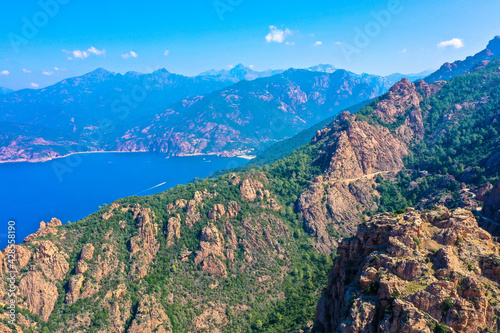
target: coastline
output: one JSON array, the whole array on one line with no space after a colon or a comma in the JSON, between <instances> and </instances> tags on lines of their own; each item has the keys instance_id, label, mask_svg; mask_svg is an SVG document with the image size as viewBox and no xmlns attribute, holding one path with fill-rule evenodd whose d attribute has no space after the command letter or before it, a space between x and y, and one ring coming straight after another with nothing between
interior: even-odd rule
<instances>
[{"instance_id":1,"label":"coastline","mask_svg":"<svg viewBox=\"0 0 500 333\"><path fill-rule=\"evenodd\" d=\"M48 157L33 159L20 159L14 160L0 161L0 164L17 163L43 163L59 159L62 159L74 155L90 154L101 153L146 153L151 152L147 150L135 151L102 151L95 151L75 152L64 155L56 156L52 157ZM251 160L257 157L256 155L250 155L244 154L229 156L222 156L216 153L205 153L207 154L199 153L194 153L192 154L166 155L165 158L176 157L185 157L208 156L214 156L230 158L240 158L248 160Z\"/></svg>"},{"instance_id":2,"label":"coastline","mask_svg":"<svg viewBox=\"0 0 500 333\"><path fill-rule=\"evenodd\" d=\"M86 151L84 152L76 152L58 156L41 158L33 159L12 160L4 161L0 161L0 164L17 163L42 163L64 158L74 155L88 154L101 153L145 153L149 151L131 151L133 152L125 151Z\"/></svg>"}]
</instances>

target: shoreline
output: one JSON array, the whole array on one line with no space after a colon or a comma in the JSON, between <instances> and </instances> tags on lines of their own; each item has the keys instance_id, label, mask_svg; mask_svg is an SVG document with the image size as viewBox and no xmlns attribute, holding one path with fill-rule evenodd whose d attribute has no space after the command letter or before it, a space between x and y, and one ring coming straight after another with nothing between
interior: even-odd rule
<instances>
[{"instance_id":1,"label":"shoreline","mask_svg":"<svg viewBox=\"0 0 500 333\"><path fill-rule=\"evenodd\" d=\"M34 159L12 160L4 161L0 161L0 164L19 163L43 163L72 156L73 155L91 154L102 153L123 153L121 154L130 153L149 153L150 151L143 150L145 151L90 151L69 153L69 154L52 157ZM252 160L258 156L252 155L248 155L244 154L232 156L220 156L215 153L209 153L205 154L199 153L195 153L193 154L169 155L164 156L167 159L173 157L190 157L209 156L213 156L227 158L240 158L248 160ZM158 155L162 155L162 153L157 153Z\"/></svg>"}]
</instances>

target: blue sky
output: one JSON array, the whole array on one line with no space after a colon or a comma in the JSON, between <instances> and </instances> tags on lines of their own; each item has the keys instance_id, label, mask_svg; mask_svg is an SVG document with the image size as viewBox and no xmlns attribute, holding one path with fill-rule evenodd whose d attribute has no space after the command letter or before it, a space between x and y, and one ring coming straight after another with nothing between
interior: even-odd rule
<instances>
[{"instance_id":1,"label":"blue sky","mask_svg":"<svg viewBox=\"0 0 500 333\"><path fill-rule=\"evenodd\" d=\"M462 59L483 49L494 36L500 34L500 3L496 0L465 1L393 0L386 1L330 0L289 1L235 0L216 0L110 1L43 0L39 1L4 1L0 15L0 86L9 88L42 87L67 77L80 75L99 67L122 73L129 71L149 72L158 68L166 68L172 72L188 75L194 75L212 68L220 69L241 63L254 66L256 70L296 67L307 67L322 63L326 63L353 71L387 75L395 72L412 73L438 67L444 62Z\"/></svg>"}]
</instances>

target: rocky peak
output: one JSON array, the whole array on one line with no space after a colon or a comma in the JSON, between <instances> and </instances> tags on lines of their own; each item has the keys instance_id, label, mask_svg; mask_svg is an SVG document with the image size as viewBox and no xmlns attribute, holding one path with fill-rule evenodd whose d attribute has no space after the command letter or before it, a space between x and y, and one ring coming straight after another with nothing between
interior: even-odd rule
<instances>
[{"instance_id":1,"label":"rocky peak","mask_svg":"<svg viewBox=\"0 0 500 333\"><path fill-rule=\"evenodd\" d=\"M356 237L345 240L339 245L337 258L330 274L328 285L318 305L314 332L433 332L436 327L457 332L484 332L498 330L497 317L500 313L497 297L500 290L500 247L489 234L480 228L471 212L463 209L452 211L439 206L436 210L423 214L412 209L401 215L384 214L376 216L359 228Z\"/></svg>"},{"instance_id":2,"label":"rocky peak","mask_svg":"<svg viewBox=\"0 0 500 333\"><path fill-rule=\"evenodd\" d=\"M131 238L130 243L130 259L132 263L131 273L133 274L137 273L139 278L143 277L148 273L149 265L154 260L159 249L160 245L157 239L158 233L158 224L154 222L155 216L154 212L152 212L150 208L143 208L138 204L133 208L134 218L137 223L137 227L138 235Z\"/></svg>"},{"instance_id":3,"label":"rocky peak","mask_svg":"<svg viewBox=\"0 0 500 333\"><path fill-rule=\"evenodd\" d=\"M326 149L323 159L323 169L326 174L325 177L331 181L359 178L371 174L390 171L399 171L403 166L402 158L409 152L406 146L392 135L386 128L373 126L363 121L351 121L346 130L337 133L338 138L334 144Z\"/></svg>"},{"instance_id":4,"label":"rocky peak","mask_svg":"<svg viewBox=\"0 0 500 333\"><path fill-rule=\"evenodd\" d=\"M490 51L491 54L500 54L500 36L495 36L488 44L486 48L486 49Z\"/></svg>"},{"instance_id":5,"label":"rocky peak","mask_svg":"<svg viewBox=\"0 0 500 333\"><path fill-rule=\"evenodd\" d=\"M415 84L411 83L407 78L403 78L401 81L397 82L383 98L379 101L373 114L380 117L380 119L386 123L394 123L398 117L405 116L408 110L415 108L419 108L420 102L424 99L417 92Z\"/></svg>"}]
</instances>

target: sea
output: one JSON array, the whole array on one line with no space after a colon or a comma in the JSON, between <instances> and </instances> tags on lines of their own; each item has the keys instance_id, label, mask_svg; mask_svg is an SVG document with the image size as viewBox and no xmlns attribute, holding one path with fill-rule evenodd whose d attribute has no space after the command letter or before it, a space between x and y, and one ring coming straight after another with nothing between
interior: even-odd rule
<instances>
[{"instance_id":1,"label":"sea","mask_svg":"<svg viewBox=\"0 0 500 333\"><path fill-rule=\"evenodd\" d=\"M100 206L111 203L120 198L136 195L145 196L161 192L180 184L186 184L196 178L204 178L217 171L247 164L249 159L235 157L227 158L213 156L167 157L160 154L146 152L142 153L96 153L78 154L45 162L29 163L4 163L0 165L0 249L7 247L9 236L9 221L17 244L22 243L25 237L37 231L41 221L49 222L54 216L64 223L75 222L98 210Z\"/></svg>"}]
</instances>

